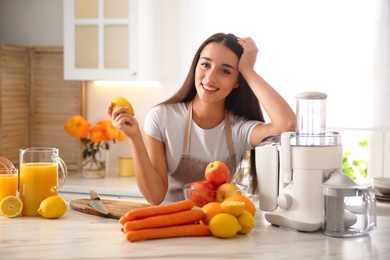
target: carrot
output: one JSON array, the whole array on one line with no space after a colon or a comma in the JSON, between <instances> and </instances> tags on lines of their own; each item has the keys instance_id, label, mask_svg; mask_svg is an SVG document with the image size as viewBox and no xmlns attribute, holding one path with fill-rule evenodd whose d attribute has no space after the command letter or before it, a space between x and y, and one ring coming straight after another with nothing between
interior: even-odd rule
<instances>
[{"instance_id":1,"label":"carrot","mask_svg":"<svg viewBox=\"0 0 390 260\"><path fill-rule=\"evenodd\" d=\"M123 226L125 223L126 222L128 221L125 216L125 215L121 217L120 216L119 223Z\"/></svg>"},{"instance_id":2,"label":"carrot","mask_svg":"<svg viewBox=\"0 0 390 260\"><path fill-rule=\"evenodd\" d=\"M187 200L183 200L176 202L171 203L152 206L143 208L139 208L128 211L125 215L125 218L128 220L126 221L140 219L152 216L167 214L183 211L191 209L194 207L194 202L189 199L185 199Z\"/></svg>"},{"instance_id":3,"label":"carrot","mask_svg":"<svg viewBox=\"0 0 390 260\"><path fill-rule=\"evenodd\" d=\"M154 228L138 230L134 231L130 231L126 233L126 239L131 242L133 242L150 239L168 238L177 237L205 236L211 235L211 231L207 225L199 224L184 224L186 225L181 225L166 227Z\"/></svg>"},{"instance_id":4,"label":"carrot","mask_svg":"<svg viewBox=\"0 0 390 260\"><path fill-rule=\"evenodd\" d=\"M136 230L152 228L171 226L186 224L194 223L204 218L205 214L201 209L193 209L174 213L154 216L138 220L128 221L123 225L125 233Z\"/></svg>"}]
</instances>

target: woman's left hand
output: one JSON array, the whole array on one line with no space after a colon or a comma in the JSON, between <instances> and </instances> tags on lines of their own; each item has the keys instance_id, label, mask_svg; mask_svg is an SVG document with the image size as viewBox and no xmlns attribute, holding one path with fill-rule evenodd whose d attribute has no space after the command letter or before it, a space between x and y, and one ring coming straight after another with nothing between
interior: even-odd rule
<instances>
[{"instance_id":1,"label":"woman's left hand","mask_svg":"<svg viewBox=\"0 0 390 260\"><path fill-rule=\"evenodd\" d=\"M255 43L252 38L248 37L244 38L240 38L236 41L243 47L243 53L239 61L239 65L238 67L240 72L242 73L247 70L254 70L254 66L256 61L258 50L258 49Z\"/></svg>"}]
</instances>

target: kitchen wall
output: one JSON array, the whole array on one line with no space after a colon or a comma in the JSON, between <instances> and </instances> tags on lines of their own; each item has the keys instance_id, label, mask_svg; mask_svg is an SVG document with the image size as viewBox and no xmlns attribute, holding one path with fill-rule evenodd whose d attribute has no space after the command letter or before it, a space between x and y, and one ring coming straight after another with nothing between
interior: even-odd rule
<instances>
[{"instance_id":1,"label":"kitchen wall","mask_svg":"<svg viewBox=\"0 0 390 260\"><path fill-rule=\"evenodd\" d=\"M224 13L221 17L228 20L216 23L210 24L214 16L212 12L220 10L205 10L205 0L192 0L188 1L176 0L141 0L158 3L159 1L160 15L158 23L160 27L156 29L156 33L160 33L160 64L155 64L160 67L160 86L156 88L97 87L94 86L93 82L89 82L87 90L87 120L93 124L103 118L107 118L106 109L112 97L117 96L125 96L133 103L137 119L142 127L145 115L149 108L169 97L179 88L187 73L194 54L198 47L208 36L218 31L233 32L237 30L243 33L251 30L242 26L234 21L234 14ZM63 25L62 0L0 0L0 42L31 46L63 46ZM111 146L108 161L108 171L117 172L117 158L121 155L132 155L126 140ZM243 5L240 1L230 1L233 5L229 10L234 10L234 4L249 11L256 1L244 1ZM240 21L244 24L248 24L252 21ZM245 3L250 3L248 10Z\"/></svg>"},{"instance_id":2,"label":"kitchen wall","mask_svg":"<svg viewBox=\"0 0 390 260\"><path fill-rule=\"evenodd\" d=\"M389 90L383 87L381 92L373 91L371 74L367 76L360 76L367 72L371 72L371 67L363 67L371 62L372 49L378 52L377 56L388 57L390 52L383 45L373 47L370 40L362 44L361 42L372 37L369 27L372 26L369 16L377 12L383 21L389 19L384 7L377 10L364 10L365 6L375 8L380 3L388 8L390 0L376 0L371 2L367 0L320 1L254 0L139 0L159 4L159 17L154 17L159 25L155 33L160 34L160 41L159 45L160 61L155 65L160 67L160 87L154 88L96 87L90 82L87 91L87 119L93 124L103 118L107 118L106 108L111 98L118 95L127 97L134 105L137 118L142 128L145 115L150 107L172 95L180 86L185 77L194 53L204 39L216 32L231 32L241 37L252 36L259 47L259 52L256 70L285 97L295 110L295 94L301 91L313 90L328 93L327 105L328 119L344 124L347 128L355 122L367 122L363 118L370 118L370 114L363 110L363 115L353 110L376 102L374 93L385 93L379 96L388 95ZM0 42L4 42L32 46L63 46L62 9L62 0L0 0ZM118 155L131 155L126 141L113 145L109 157L109 171L116 172ZM375 143L383 146L373 152L381 151L374 158L390 158L390 149L383 145L383 139L390 141L389 133ZM374 166L381 168L374 171L376 176L385 173L390 174L389 167L378 161ZM343 135L343 146L345 144L352 135ZM361 58L366 58L368 62L361 62ZM346 57L347 64L341 59ZM378 42L387 42L385 38ZM351 139L355 143L361 140ZM380 61L388 62L388 58ZM383 116L389 118L384 111Z\"/></svg>"},{"instance_id":3,"label":"kitchen wall","mask_svg":"<svg viewBox=\"0 0 390 260\"><path fill-rule=\"evenodd\" d=\"M117 96L125 96L133 103L137 119L142 127L145 115L149 108L167 98L175 92L183 81L188 70L194 53L199 45L210 33L203 29L202 9L203 1L164 0L160 2L160 17L155 17L159 20L160 28L156 28L156 33L161 33L161 62L155 66L160 66L161 79L159 87L149 88L105 87L95 87L92 81L88 83L87 94L87 120L94 125L99 119L108 118L106 109L112 97ZM63 25L62 0L0 0L0 42L31 46L63 46ZM117 158L121 155L132 155L126 140L111 146L108 161L108 171L114 174L117 170ZM153 3L160 0L141 0Z\"/></svg>"}]
</instances>

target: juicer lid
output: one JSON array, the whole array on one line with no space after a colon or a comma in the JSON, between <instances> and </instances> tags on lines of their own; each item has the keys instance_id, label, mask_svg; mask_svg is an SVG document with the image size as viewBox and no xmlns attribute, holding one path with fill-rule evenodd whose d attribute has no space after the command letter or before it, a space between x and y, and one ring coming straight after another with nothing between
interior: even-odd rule
<instances>
[{"instance_id":1,"label":"juicer lid","mask_svg":"<svg viewBox=\"0 0 390 260\"><path fill-rule=\"evenodd\" d=\"M302 92L295 95L296 99L307 99L314 100L318 99L323 100L327 98L327 94L321 92L309 91L307 92Z\"/></svg>"},{"instance_id":2,"label":"juicer lid","mask_svg":"<svg viewBox=\"0 0 390 260\"><path fill-rule=\"evenodd\" d=\"M356 184L353 180L346 175L341 172L341 171L337 170L337 171L333 173L329 179L320 185L324 188L331 189L341 189L348 190L346 189L354 190L358 190L356 189L362 190L366 190L371 188L371 185L366 185L362 184L360 185Z\"/></svg>"}]
</instances>

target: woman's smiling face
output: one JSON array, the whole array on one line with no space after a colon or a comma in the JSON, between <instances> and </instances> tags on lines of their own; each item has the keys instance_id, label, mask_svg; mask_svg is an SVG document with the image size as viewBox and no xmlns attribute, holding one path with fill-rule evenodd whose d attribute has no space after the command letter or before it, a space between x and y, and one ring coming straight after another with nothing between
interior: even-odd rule
<instances>
[{"instance_id":1,"label":"woman's smiling face","mask_svg":"<svg viewBox=\"0 0 390 260\"><path fill-rule=\"evenodd\" d=\"M223 100L227 97L233 88L238 87L238 74L239 76L238 65L239 59L235 54L235 53L225 46L220 43L214 42L207 44L201 52L196 68L195 75L195 83L198 95L203 102L213 102Z\"/></svg>"}]
</instances>

